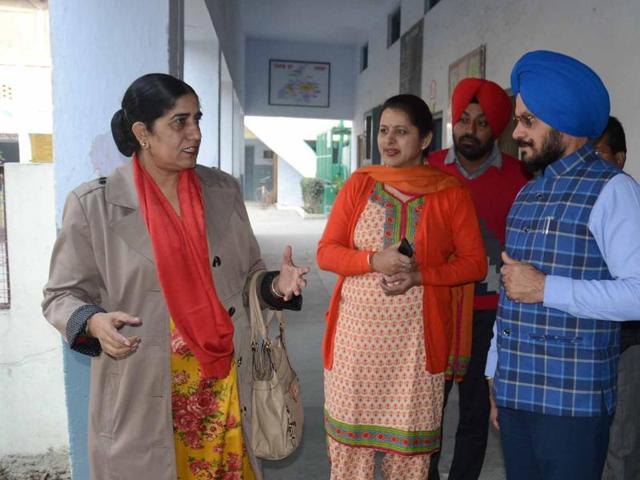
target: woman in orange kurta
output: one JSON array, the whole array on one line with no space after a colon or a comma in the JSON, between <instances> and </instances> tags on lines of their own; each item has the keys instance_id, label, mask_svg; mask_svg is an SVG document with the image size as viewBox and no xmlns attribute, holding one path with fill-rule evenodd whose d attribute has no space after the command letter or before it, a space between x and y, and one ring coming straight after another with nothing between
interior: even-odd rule
<instances>
[{"instance_id":1,"label":"woman in orange kurta","mask_svg":"<svg viewBox=\"0 0 640 480\"><path fill-rule=\"evenodd\" d=\"M374 478L374 451L386 452L381 467L384 479L426 479L430 454L439 449L444 378L463 376L469 358L473 283L486 275L486 258L474 207L468 191L454 178L423 164L424 152L431 140L432 119L429 109L421 99L412 95L400 95L386 101L381 114L378 144L384 165L362 168L355 172L340 191L318 248L318 267L339 274L327 314L327 327L323 345L325 373L325 418L332 479L366 480ZM412 245L412 257L399 253L398 248L403 237Z\"/></svg>"}]
</instances>

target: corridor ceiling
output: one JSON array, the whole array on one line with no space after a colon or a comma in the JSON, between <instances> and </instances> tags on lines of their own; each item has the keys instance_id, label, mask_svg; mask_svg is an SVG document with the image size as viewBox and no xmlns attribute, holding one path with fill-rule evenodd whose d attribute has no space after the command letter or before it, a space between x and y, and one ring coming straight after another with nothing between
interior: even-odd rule
<instances>
[{"instance_id":1,"label":"corridor ceiling","mask_svg":"<svg viewBox=\"0 0 640 480\"><path fill-rule=\"evenodd\" d=\"M247 38L259 38L303 42L359 45L367 41L367 35L375 18L380 18L378 13L393 9L398 0L240 0L242 23Z\"/></svg>"}]
</instances>

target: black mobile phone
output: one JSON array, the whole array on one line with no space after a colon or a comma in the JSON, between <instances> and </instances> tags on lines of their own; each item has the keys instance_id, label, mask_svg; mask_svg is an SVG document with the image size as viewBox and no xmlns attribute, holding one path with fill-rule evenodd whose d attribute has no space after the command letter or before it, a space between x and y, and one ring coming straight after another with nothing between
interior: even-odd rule
<instances>
[{"instance_id":1,"label":"black mobile phone","mask_svg":"<svg viewBox=\"0 0 640 480\"><path fill-rule=\"evenodd\" d=\"M399 246L398 249L399 252L404 255L411 258L413 255L413 250L410 243L409 242L406 238L407 237L403 237Z\"/></svg>"}]
</instances>

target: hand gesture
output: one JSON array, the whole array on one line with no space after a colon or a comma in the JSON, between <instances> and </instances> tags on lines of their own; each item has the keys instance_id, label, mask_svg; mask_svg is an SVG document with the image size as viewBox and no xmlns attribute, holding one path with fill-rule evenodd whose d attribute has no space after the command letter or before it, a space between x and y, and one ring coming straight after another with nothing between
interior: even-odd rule
<instances>
[{"instance_id":1,"label":"hand gesture","mask_svg":"<svg viewBox=\"0 0 640 480\"><path fill-rule=\"evenodd\" d=\"M404 272L393 275L383 275L380 281L380 285L385 295L390 296L405 294L404 293L414 286L421 285L422 283L422 277L419 271L414 271L412 272Z\"/></svg>"},{"instance_id":2,"label":"hand gesture","mask_svg":"<svg viewBox=\"0 0 640 480\"><path fill-rule=\"evenodd\" d=\"M385 275L390 276L400 273L406 273L415 270L415 260L400 253L398 249L400 242L398 242L381 251L372 254L370 261L374 271L382 273Z\"/></svg>"},{"instance_id":3,"label":"hand gesture","mask_svg":"<svg viewBox=\"0 0 640 480\"><path fill-rule=\"evenodd\" d=\"M304 275L310 271L309 267L298 267L293 263L291 246L287 245L284 250L280 272L274 281L277 292L283 295L285 301L289 301L294 295L299 296L307 283Z\"/></svg>"},{"instance_id":4,"label":"hand gesture","mask_svg":"<svg viewBox=\"0 0 640 480\"><path fill-rule=\"evenodd\" d=\"M507 253L502 251L502 259L504 263L501 269L502 278L507 298L515 302L528 303L542 303L544 298L545 275L530 264L518 261L511 258Z\"/></svg>"},{"instance_id":5,"label":"hand gesture","mask_svg":"<svg viewBox=\"0 0 640 480\"><path fill-rule=\"evenodd\" d=\"M140 325L141 321L138 317L134 317L124 312L116 311L117 312L97 313L90 317L87 323L87 332L89 336L96 338L99 342L103 351L107 354L117 359L125 357L135 352L141 340L139 336L124 337L118 330L125 325Z\"/></svg>"}]
</instances>

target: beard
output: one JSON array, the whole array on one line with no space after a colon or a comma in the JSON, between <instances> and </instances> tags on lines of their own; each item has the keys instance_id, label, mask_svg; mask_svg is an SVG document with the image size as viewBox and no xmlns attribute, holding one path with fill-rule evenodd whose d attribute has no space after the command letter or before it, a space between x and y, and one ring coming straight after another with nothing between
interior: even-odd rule
<instances>
[{"instance_id":1,"label":"beard","mask_svg":"<svg viewBox=\"0 0 640 480\"><path fill-rule=\"evenodd\" d=\"M485 158L492 150L494 146L494 140L491 139L485 143L483 143L475 136L468 134L464 134L457 138L454 137L454 143L455 151L461 155L466 159L470 161L476 161ZM464 142L470 142L468 143L462 143Z\"/></svg>"},{"instance_id":2,"label":"beard","mask_svg":"<svg viewBox=\"0 0 640 480\"><path fill-rule=\"evenodd\" d=\"M541 147L537 153L534 152L530 157L523 154L523 159L525 166L530 172L534 173L538 171L544 170L547 166L564 157L565 149L561 141L561 133L553 128L545 138ZM533 148L533 141L516 140L519 147L528 147Z\"/></svg>"}]
</instances>

